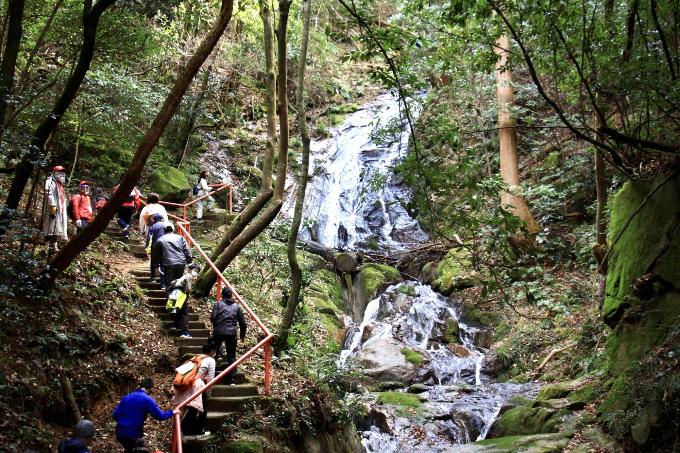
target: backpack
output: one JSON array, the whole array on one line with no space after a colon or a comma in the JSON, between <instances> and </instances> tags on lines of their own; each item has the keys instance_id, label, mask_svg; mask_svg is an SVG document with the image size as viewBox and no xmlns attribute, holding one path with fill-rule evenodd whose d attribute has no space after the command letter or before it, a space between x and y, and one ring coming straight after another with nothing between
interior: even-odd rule
<instances>
[{"instance_id":1,"label":"backpack","mask_svg":"<svg viewBox=\"0 0 680 453\"><path fill-rule=\"evenodd\" d=\"M199 185L197 184L195 185L194 185L192 189L192 193L194 196L199 194L200 190L201 190Z\"/></svg>"},{"instance_id":2,"label":"backpack","mask_svg":"<svg viewBox=\"0 0 680 453\"><path fill-rule=\"evenodd\" d=\"M199 354L175 369L177 373L173 381L173 387L180 392L191 388L197 377L199 367L203 359L208 356L201 354Z\"/></svg>"}]
</instances>

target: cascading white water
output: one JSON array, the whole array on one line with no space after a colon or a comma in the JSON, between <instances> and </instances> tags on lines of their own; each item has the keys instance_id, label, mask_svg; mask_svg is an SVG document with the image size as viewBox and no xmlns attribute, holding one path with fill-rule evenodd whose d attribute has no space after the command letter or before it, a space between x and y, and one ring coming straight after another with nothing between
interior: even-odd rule
<instances>
[{"instance_id":1,"label":"cascading white water","mask_svg":"<svg viewBox=\"0 0 680 453\"><path fill-rule=\"evenodd\" d=\"M393 171L394 166L406 155L409 134L403 126L398 97L390 93L379 96L348 117L326 140L311 142L311 177L307 187L303 217L303 224L309 226L300 230L300 238L306 240L310 239L332 248L347 249L368 248L399 249L410 243L417 243L426 240L427 236L409 215L403 205L409 200L409 192ZM293 203L289 202L282 210L292 216ZM381 135L381 140L375 139L375 135Z\"/></svg>"},{"instance_id":2,"label":"cascading white water","mask_svg":"<svg viewBox=\"0 0 680 453\"><path fill-rule=\"evenodd\" d=\"M373 371L379 373L392 366L405 373L392 379L423 384L425 419L411 418L396 410L386 409L382 415L391 428L386 432L375 423L362 433L362 444L367 452L442 452L456 445L484 438L504 401L516 394L534 391L529 387L513 384L494 384L481 372L487 345L487 331L461 319L460 308L456 302L435 292L430 286L412 280L386 289L383 294L368 303L361 323L357 325L347 318L348 332L339 360L341 366L356 366L370 362L381 362ZM401 120L398 100L390 93L380 96L353 114L325 140L312 143L312 171L307 190L303 217L308 227L300 232L300 239L317 241L328 247L359 250L402 250L426 240L427 236L404 208L410 193L394 172L394 166L405 156L408 139ZM425 358L415 372L402 355L405 349L413 350ZM390 125L399 127L396 134L387 134L388 140L375 140L376 130ZM457 326L455 335L447 332L447 323ZM291 215L293 202L282 208Z\"/></svg>"}]
</instances>

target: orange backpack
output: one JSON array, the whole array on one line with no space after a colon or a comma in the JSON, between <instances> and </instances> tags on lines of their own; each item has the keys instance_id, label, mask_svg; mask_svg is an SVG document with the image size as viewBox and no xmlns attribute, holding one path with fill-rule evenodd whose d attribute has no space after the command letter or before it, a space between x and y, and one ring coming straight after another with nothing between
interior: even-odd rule
<instances>
[{"instance_id":1,"label":"orange backpack","mask_svg":"<svg viewBox=\"0 0 680 453\"><path fill-rule=\"evenodd\" d=\"M179 391L183 391L192 387L194 382L197 378L198 370L203 359L208 356L199 353L190 360L186 362L176 369L177 373L173 381L173 387Z\"/></svg>"}]
</instances>

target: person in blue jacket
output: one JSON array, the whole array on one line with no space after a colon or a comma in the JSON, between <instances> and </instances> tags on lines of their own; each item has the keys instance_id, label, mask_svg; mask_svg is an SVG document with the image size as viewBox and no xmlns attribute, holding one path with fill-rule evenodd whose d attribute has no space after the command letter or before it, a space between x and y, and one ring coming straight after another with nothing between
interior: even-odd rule
<instances>
[{"instance_id":1,"label":"person in blue jacket","mask_svg":"<svg viewBox=\"0 0 680 453\"><path fill-rule=\"evenodd\" d=\"M157 420L163 421L171 418L173 414L172 410L165 411L161 410L155 401L148 393L155 387L151 378L144 378L140 384L140 388L123 397L118 404L114 411L113 416L117 423L116 430L116 436L118 441L124 448L125 453L138 453L147 452L144 442L143 435L143 427L148 413Z\"/></svg>"}]
</instances>

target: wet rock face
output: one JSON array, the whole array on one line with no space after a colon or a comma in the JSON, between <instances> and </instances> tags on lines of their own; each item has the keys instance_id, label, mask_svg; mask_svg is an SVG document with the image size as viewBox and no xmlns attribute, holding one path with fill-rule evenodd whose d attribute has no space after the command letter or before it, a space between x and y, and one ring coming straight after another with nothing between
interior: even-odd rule
<instances>
[{"instance_id":1,"label":"wet rock face","mask_svg":"<svg viewBox=\"0 0 680 453\"><path fill-rule=\"evenodd\" d=\"M417 366L407 361L401 351L405 345L393 338L387 337L382 337L370 342L364 347L361 350L355 359L358 366L362 368L363 373L374 379L382 381L401 381L406 383L411 382L415 374Z\"/></svg>"}]
</instances>

